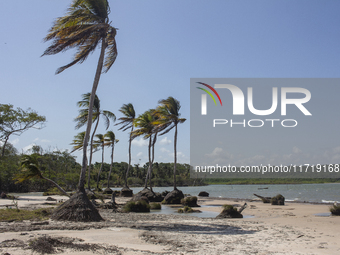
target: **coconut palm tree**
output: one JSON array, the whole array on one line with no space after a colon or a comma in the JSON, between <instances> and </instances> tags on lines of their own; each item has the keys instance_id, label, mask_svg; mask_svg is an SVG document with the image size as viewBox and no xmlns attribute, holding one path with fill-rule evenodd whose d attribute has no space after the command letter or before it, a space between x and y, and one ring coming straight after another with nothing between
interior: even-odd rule
<instances>
[{"instance_id":1,"label":"coconut palm tree","mask_svg":"<svg viewBox=\"0 0 340 255\"><path fill-rule=\"evenodd\" d=\"M153 140L153 134L155 134L156 126L153 124L155 120L154 109L152 109L147 111L140 115L135 119L134 124L138 129L135 130L131 132L131 138L133 139L139 136L143 136L145 140L146 139L149 139L148 151L149 163L149 167L146 178L144 188L147 188L147 182L149 176L150 182L150 188L152 191L151 179L152 167L153 157L151 153L152 146L153 147L154 147L156 135Z\"/></svg>"},{"instance_id":2,"label":"coconut palm tree","mask_svg":"<svg viewBox=\"0 0 340 255\"><path fill-rule=\"evenodd\" d=\"M81 150L83 147L85 135L85 131L83 132L81 132L76 135L75 136L72 143L70 144L73 145L73 148L71 152L72 154L74 151Z\"/></svg>"},{"instance_id":3,"label":"coconut palm tree","mask_svg":"<svg viewBox=\"0 0 340 255\"><path fill-rule=\"evenodd\" d=\"M125 182L125 188L129 189L127 181L131 163L131 141L132 143L131 133L133 132L134 124L133 125L136 116L135 113L135 111L133 106L130 102L129 104L125 104L118 110L125 116L120 118L119 117L120 122L115 125L120 125L122 126L118 129L120 130L127 131L125 130L131 129L129 136L129 159L128 166L126 171Z\"/></svg>"},{"instance_id":4,"label":"coconut palm tree","mask_svg":"<svg viewBox=\"0 0 340 255\"><path fill-rule=\"evenodd\" d=\"M114 121L116 120L116 116L111 112L106 110L101 110L100 107L100 101L97 95L95 97L93 109L93 113L92 122L96 122L94 130L91 137L90 146L90 154L88 172L88 190L91 191L90 183L90 179L92 159L92 155L94 151L93 145L94 141L93 140L99 123L100 117L101 115L104 119L105 123L105 127L107 130L110 124L110 120ZM89 100L90 100L91 93L87 93L82 95L82 100L77 102L78 107L84 107L79 110L79 114L75 119L76 123L77 121L76 129L78 129L85 125L87 123L88 115Z\"/></svg>"},{"instance_id":5,"label":"coconut palm tree","mask_svg":"<svg viewBox=\"0 0 340 255\"><path fill-rule=\"evenodd\" d=\"M110 168L109 172L107 185L107 189L110 189L110 178L112 171L113 164L114 150L115 144L119 142L118 138L117 140L113 131L106 131L108 132L104 135L105 139L105 145L111 147L111 161Z\"/></svg>"},{"instance_id":6,"label":"coconut palm tree","mask_svg":"<svg viewBox=\"0 0 340 255\"><path fill-rule=\"evenodd\" d=\"M99 182L100 174L101 174L104 161L104 152L105 142L105 138L103 134L96 134L95 137L99 139L97 140L95 140L94 143L95 148L97 148L101 147L102 153L102 160L100 168L98 174L97 181L97 185L96 187L98 191L99 189Z\"/></svg>"},{"instance_id":7,"label":"coconut palm tree","mask_svg":"<svg viewBox=\"0 0 340 255\"><path fill-rule=\"evenodd\" d=\"M24 155L21 160L20 164L21 168L21 172L15 177L18 183L28 180L32 178L36 178L43 179L49 182L50 182L57 187L59 191L61 191L64 195L69 197L69 196L65 191L65 190L60 187L57 183L50 179L43 176L39 167L38 157L41 156L38 154L33 154L29 155Z\"/></svg>"},{"instance_id":8,"label":"coconut palm tree","mask_svg":"<svg viewBox=\"0 0 340 255\"><path fill-rule=\"evenodd\" d=\"M56 19L44 41L52 41L52 43L45 51L42 55L53 55L74 48L78 50L72 62L60 68L56 71L57 74L78 63L84 62L91 53L100 45L101 49L89 102L88 119L92 120L94 99L102 71L107 72L114 63L117 56L117 51L115 38L116 34L116 28L112 27L108 17L110 10L108 0L73 0L65 16ZM84 187L87 164L87 150L88 140L91 131L92 121L87 122L83 151L82 166L79 179L78 192L60 208L55 210L52 216L53 219L83 221L98 221L103 219L87 198ZM82 210L79 209L80 201L82 204ZM74 207L77 207L77 213L74 213Z\"/></svg>"},{"instance_id":9,"label":"coconut palm tree","mask_svg":"<svg viewBox=\"0 0 340 255\"><path fill-rule=\"evenodd\" d=\"M179 111L181 107L181 106L179 101L172 97L168 97L167 99L163 99L159 101L160 106L158 107L157 108L155 113L157 114L159 118L158 120L153 123L158 126L160 130L164 130L159 135L163 135L167 133L174 128L175 128L174 140L174 190L177 190L176 181L176 176L177 154L177 128L178 124L183 123L187 120L184 118L180 118L180 114Z\"/></svg>"}]
</instances>

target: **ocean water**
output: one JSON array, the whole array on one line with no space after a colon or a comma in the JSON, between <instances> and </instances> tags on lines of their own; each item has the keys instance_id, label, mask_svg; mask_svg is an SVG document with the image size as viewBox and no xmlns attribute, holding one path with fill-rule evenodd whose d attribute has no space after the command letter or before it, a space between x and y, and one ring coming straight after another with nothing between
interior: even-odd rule
<instances>
[{"instance_id":1,"label":"ocean water","mask_svg":"<svg viewBox=\"0 0 340 255\"><path fill-rule=\"evenodd\" d=\"M271 197L281 193L285 197L286 201L315 202L332 203L336 201L340 204L340 183L332 183L330 184L297 184L253 185L213 185L189 187L177 187L185 194L189 194L194 196L198 195L200 191L205 191L209 193L210 197L230 198L249 199L253 199L258 198L252 194ZM169 191L173 190L173 187L155 187L152 189L156 192ZM34 192L32 193L13 193L13 195L20 196L20 195L41 196L43 192ZM134 188L130 188L136 193L143 189L142 187ZM111 188L114 190L120 190L120 188Z\"/></svg>"},{"instance_id":2,"label":"ocean water","mask_svg":"<svg viewBox=\"0 0 340 255\"><path fill-rule=\"evenodd\" d=\"M204 191L208 192L210 197L230 198L249 199L253 199L258 198L252 194L271 197L281 193L285 197L286 201L317 202L332 203L336 201L340 203L340 183L332 183L330 184L297 184L253 185L213 185L189 187L178 187L184 194L188 194L196 196L198 195L200 191ZM156 192L161 192L165 190L171 191L174 187L155 187L152 189ZM131 188L134 192L134 194L143 189L144 188Z\"/></svg>"}]
</instances>

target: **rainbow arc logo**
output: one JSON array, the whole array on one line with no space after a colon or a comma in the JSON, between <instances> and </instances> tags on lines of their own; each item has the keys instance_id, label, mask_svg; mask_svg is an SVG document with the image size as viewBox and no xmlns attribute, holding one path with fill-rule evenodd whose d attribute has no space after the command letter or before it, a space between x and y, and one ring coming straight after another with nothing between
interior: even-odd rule
<instances>
[{"instance_id":1,"label":"rainbow arc logo","mask_svg":"<svg viewBox=\"0 0 340 255\"><path fill-rule=\"evenodd\" d=\"M202 94L201 101L202 99L202 104L201 113L202 115L206 115L207 113L207 101L206 94ZM217 97L222 107L222 102L220 97L216 90L211 86L207 84L200 82L196 82L198 83L204 86L205 86L211 90ZM213 95L210 91L204 88L198 87L197 88L201 90L202 90L208 94L213 100L216 106L217 106L217 103L214 96Z\"/></svg>"}]
</instances>

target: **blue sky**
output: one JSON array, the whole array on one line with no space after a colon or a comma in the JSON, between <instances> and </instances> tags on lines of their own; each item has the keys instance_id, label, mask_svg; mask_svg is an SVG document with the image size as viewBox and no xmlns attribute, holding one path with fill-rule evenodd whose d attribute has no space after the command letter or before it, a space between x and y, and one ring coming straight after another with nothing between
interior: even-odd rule
<instances>
[{"instance_id":1,"label":"blue sky","mask_svg":"<svg viewBox=\"0 0 340 255\"><path fill-rule=\"evenodd\" d=\"M188 0L158 1L123 0L109 1L111 8L110 19L113 25L119 29L117 35L118 58L109 72L102 75L97 93L101 101L102 109L110 110L120 117L118 110L125 103L133 103L138 114L157 106L158 100L172 96L178 99L182 104L181 114L189 120L179 127L178 141L179 161L189 163L190 78L248 78L265 77L319 78L339 77L340 51L339 44L340 30L339 1L234 1L220 0L208 1ZM70 2L66 0L42 0L22 1L1 1L0 72L1 87L0 102L13 104L24 109L30 107L47 118L46 128L39 130L31 130L18 137L13 136L10 141L21 151L33 144L41 145L45 149L71 149L70 143L77 132L73 119L79 114L76 104L81 98L81 94L89 92L91 88L99 54L98 50L82 64L74 66L58 75L53 74L57 68L70 62L74 52L70 51L53 56L39 57L50 44L42 42L54 19L63 16ZM159 138L156 154L156 161L172 162L173 132ZM110 126L120 141L116 147L115 161L127 161L128 141L128 134L117 130L116 126ZM132 149L134 163L147 161L147 148L142 140L137 139ZM98 133L106 133L105 127L99 126ZM93 160L100 161L100 153L96 153ZM77 160L81 160L80 153L75 153ZM109 163L109 151L105 159Z\"/></svg>"}]
</instances>

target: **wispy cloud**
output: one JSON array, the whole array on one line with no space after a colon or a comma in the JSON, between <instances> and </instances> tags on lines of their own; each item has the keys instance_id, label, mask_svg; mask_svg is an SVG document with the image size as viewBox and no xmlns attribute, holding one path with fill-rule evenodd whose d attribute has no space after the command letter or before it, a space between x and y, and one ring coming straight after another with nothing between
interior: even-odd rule
<instances>
[{"instance_id":1,"label":"wispy cloud","mask_svg":"<svg viewBox=\"0 0 340 255\"><path fill-rule=\"evenodd\" d=\"M171 140L170 140L166 137L165 137L161 140L160 140L159 144L162 145L167 145L172 143Z\"/></svg>"},{"instance_id":2,"label":"wispy cloud","mask_svg":"<svg viewBox=\"0 0 340 255\"><path fill-rule=\"evenodd\" d=\"M148 146L148 141L142 138L138 138L140 139L136 139L132 140L132 145L138 146L140 147L144 146Z\"/></svg>"}]
</instances>

